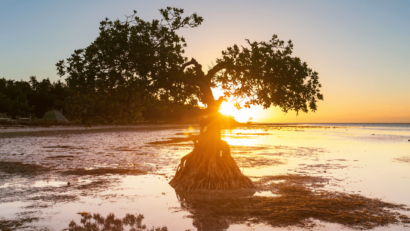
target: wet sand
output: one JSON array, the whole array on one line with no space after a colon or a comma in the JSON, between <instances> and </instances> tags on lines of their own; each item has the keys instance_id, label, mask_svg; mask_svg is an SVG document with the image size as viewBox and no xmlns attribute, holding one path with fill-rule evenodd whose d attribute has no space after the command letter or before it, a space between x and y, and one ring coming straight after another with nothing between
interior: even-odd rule
<instances>
[{"instance_id":1,"label":"wet sand","mask_svg":"<svg viewBox=\"0 0 410 231\"><path fill-rule=\"evenodd\" d=\"M241 170L255 182L258 188L251 192L233 192L193 193L177 192L167 184L172 177L181 157L192 151L193 145L188 136L199 132L197 127L169 125L152 125L129 127L99 127L90 129L66 127L62 128L16 128L0 129L0 230L66 230L85 226L80 220L91 222L113 220L127 231L131 227L157 227L164 230L212 230L303 230L310 229L319 230L364 229L387 230L409 230L410 180L410 130L353 127L299 126L285 126L267 125L224 130L222 136L231 146L231 152Z\"/></svg>"}]
</instances>

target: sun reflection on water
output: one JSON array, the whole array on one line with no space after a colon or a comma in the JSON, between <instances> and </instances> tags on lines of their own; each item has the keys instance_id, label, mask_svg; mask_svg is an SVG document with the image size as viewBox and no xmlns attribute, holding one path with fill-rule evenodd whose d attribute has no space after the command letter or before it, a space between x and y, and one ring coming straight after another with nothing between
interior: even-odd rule
<instances>
[{"instance_id":1,"label":"sun reflection on water","mask_svg":"<svg viewBox=\"0 0 410 231\"><path fill-rule=\"evenodd\" d=\"M71 179L69 185L61 179L46 181L40 177L28 181L23 174L18 182L13 178L0 178L0 216L11 217L15 214L28 211L27 207L38 202L47 205L47 214L53 214L49 220L40 220L36 224L49 226L57 229L64 228L61 224L67 225L70 218L80 222L77 212L82 211L100 213L105 216L111 211L121 218L127 213L144 213L147 225L165 225L172 230L194 229L191 211L178 198L175 191L167 184L173 175L181 157L194 149L192 142L180 142L161 144L148 144L151 142L163 140L170 137L183 136L198 133L198 127L182 126L168 130L96 133L91 136L87 134L76 134L68 138L64 136L6 138L1 142L0 150L2 161L48 164L54 169L62 172L70 168L93 170L110 167L110 173L99 178L76 176L77 180ZM329 184L323 182L323 189L338 192L355 193L371 198L379 198L391 202L410 204L408 194L410 182L409 153L409 131L402 131L355 128L333 128L277 127L273 126L261 127L255 126L251 129L243 128L222 131L222 138L230 144L232 155L242 172L256 182L263 176L306 176L331 179ZM62 207L60 202L44 201L51 194L59 196L72 193L81 195L78 201L66 201ZM150 175L118 175L120 169L142 167L148 171ZM4 195L10 195L13 190L24 192L21 201L13 201ZM260 198L269 197L271 201L278 196L270 191L260 191L254 195ZM246 229L246 224L236 225L230 224L229 230ZM323 224L325 228L331 229L334 224ZM279 186L283 180L271 181ZM102 179L113 182L104 185ZM264 227L270 231L276 227ZM88 185L96 188L87 190ZM34 192L42 196L28 194ZM49 191L42 192L43 187Z\"/></svg>"}]
</instances>

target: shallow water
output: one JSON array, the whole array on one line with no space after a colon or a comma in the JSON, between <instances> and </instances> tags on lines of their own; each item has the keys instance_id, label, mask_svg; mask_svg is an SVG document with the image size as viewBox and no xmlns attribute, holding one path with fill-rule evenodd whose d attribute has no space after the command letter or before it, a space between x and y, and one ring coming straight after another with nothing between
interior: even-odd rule
<instances>
[{"instance_id":1,"label":"shallow water","mask_svg":"<svg viewBox=\"0 0 410 231\"><path fill-rule=\"evenodd\" d=\"M13 169L0 171L0 219L6 220L27 218L36 218L16 228L20 230L44 229L55 230L64 230L72 220L79 224L81 217L78 212L97 213L106 216L111 213L120 218L124 217L127 213L144 215L143 223L150 227L166 226L170 230L268 230L307 229L303 227L273 227L267 224L243 222L238 224L228 222L218 227L205 223L199 224L193 217L192 211L184 206L183 201L167 183L172 177L180 158L192 150L192 142L152 144L173 137L180 137L198 130L188 126L152 126L148 128L109 129L94 131L84 130L35 133L20 135L18 133L0 138L0 162L16 163ZM330 180L324 187L325 190L357 194L372 198L379 198L388 202L410 205L410 164L407 160L410 156L410 129L405 127L398 128L351 126L278 126L272 125L223 131L222 137L230 144L232 154L243 173L255 180L262 176L269 176L293 174L323 177ZM348 229L342 225L315 220L315 229L326 230ZM405 223L386 226L376 227L376 230L409 230ZM277 197L278 195L269 191L258 191L252 197ZM18 163L42 166L34 171L25 171L25 166ZM91 171L105 169L105 173ZM115 171L124 169L132 171L128 172ZM407 210L400 213L410 215ZM273 183L283 182L279 180Z\"/></svg>"}]
</instances>

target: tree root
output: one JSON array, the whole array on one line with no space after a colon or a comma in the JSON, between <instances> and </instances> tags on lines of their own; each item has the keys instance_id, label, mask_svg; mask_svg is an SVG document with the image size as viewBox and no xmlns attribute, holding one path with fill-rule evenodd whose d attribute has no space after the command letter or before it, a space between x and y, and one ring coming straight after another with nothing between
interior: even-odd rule
<instances>
[{"instance_id":1,"label":"tree root","mask_svg":"<svg viewBox=\"0 0 410 231\"><path fill-rule=\"evenodd\" d=\"M181 158L181 162L178 167L174 178L168 183L177 190L184 190L188 191L197 190L236 190L246 188L255 188L253 182L241 172L231 155L229 146L226 141L220 140L219 137L213 137L209 135L201 135L198 136L198 140L194 140L195 147L193 151L187 155Z\"/></svg>"}]
</instances>

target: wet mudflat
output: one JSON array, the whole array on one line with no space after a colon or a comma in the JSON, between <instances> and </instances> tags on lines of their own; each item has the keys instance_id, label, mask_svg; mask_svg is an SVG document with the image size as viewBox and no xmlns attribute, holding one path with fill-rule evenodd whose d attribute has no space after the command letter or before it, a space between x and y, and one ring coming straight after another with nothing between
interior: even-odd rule
<instances>
[{"instance_id":1,"label":"wet mudflat","mask_svg":"<svg viewBox=\"0 0 410 231\"><path fill-rule=\"evenodd\" d=\"M223 131L222 137L231 145L231 152L241 170L257 184L257 191L179 193L168 185L182 156L189 153L193 147L190 136L198 132L195 126L159 126L117 127L85 130L85 128L38 131L0 129L0 230L89 230L94 226L98 231L108 227L113 230L223 230L337 230L343 229L410 230L410 225L410 163L410 129L390 129L382 128L311 126L255 126Z\"/></svg>"}]
</instances>

